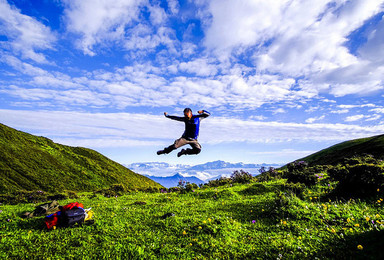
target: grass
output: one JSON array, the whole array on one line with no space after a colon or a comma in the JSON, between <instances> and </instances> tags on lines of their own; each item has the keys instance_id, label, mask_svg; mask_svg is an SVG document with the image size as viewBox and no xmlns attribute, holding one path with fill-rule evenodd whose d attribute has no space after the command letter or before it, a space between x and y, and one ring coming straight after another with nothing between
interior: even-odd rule
<instances>
[{"instance_id":1,"label":"grass","mask_svg":"<svg viewBox=\"0 0 384 260\"><path fill-rule=\"evenodd\" d=\"M373 156L378 159L384 159L383 155L384 153L384 135L380 135L376 136L372 136L372 137L356 139L347 141L337 144L325 149L298 160L296 161L303 161L307 162L310 166L317 165L336 165L339 163L343 163L345 158L350 158L356 156L362 156L366 154L374 155Z\"/></svg>"},{"instance_id":2,"label":"grass","mask_svg":"<svg viewBox=\"0 0 384 260\"><path fill-rule=\"evenodd\" d=\"M320 183L311 188L306 188L300 197L285 190L285 180L273 180L266 182L253 182L249 184L237 184L211 188L196 189L193 193L151 193L137 192L111 198L84 193L76 200L86 207L92 207L95 213L95 224L71 228L61 228L51 231L44 230L42 218L20 219L21 212L34 210L34 204L0 205L0 259L12 258L17 259L64 259L68 258L99 259L303 259L326 259L333 258L376 259L384 257L381 248L383 248L384 210L380 199L384 196L383 191L376 191L376 196L370 200L322 201L321 197L333 187ZM175 217L161 218L165 213L174 213ZM64 200L59 203L63 205L74 200Z\"/></svg>"},{"instance_id":3,"label":"grass","mask_svg":"<svg viewBox=\"0 0 384 260\"><path fill-rule=\"evenodd\" d=\"M137 190L158 189L163 187L146 177L135 173L123 166L111 160L99 153L90 149L78 147L73 147L57 144L47 138L31 135L0 124L0 194L23 190L41 190L47 192L55 192L64 190L81 191L92 191L109 187L114 184L121 184L128 190Z\"/></svg>"}]
</instances>

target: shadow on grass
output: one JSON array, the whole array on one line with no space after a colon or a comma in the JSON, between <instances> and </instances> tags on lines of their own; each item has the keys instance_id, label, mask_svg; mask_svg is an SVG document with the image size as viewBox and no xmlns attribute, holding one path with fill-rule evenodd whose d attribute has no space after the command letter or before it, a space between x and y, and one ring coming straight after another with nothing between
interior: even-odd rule
<instances>
[{"instance_id":1,"label":"shadow on grass","mask_svg":"<svg viewBox=\"0 0 384 260\"><path fill-rule=\"evenodd\" d=\"M328 244L324 245L324 250L316 252L316 255L320 255L324 257L334 258L341 259L380 259L384 259L384 231L370 231L364 233L346 236L344 240L339 240L329 241ZM331 248L333 252L330 251Z\"/></svg>"}]
</instances>

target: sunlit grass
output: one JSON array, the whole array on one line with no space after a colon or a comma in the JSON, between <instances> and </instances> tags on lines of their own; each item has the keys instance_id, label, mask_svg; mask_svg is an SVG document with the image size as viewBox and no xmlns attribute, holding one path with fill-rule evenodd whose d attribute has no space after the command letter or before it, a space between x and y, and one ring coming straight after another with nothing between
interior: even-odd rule
<instances>
[{"instance_id":1,"label":"sunlit grass","mask_svg":"<svg viewBox=\"0 0 384 260\"><path fill-rule=\"evenodd\" d=\"M132 193L119 197L107 198L100 196L91 198L90 194L83 194L77 201L83 203L85 207L92 207L96 216L94 225L45 231L42 218L23 219L19 217L22 212L33 210L34 204L0 205L0 258L38 259L43 258L59 259L68 258L86 258L101 259L105 258L128 259L242 259L331 258L355 258L378 257L381 253L379 249L382 245L384 213L380 200L382 193L377 190L377 197L371 200L327 201L321 200L322 194L327 192L328 185L319 184L311 189L305 189L301 198L283 189L284 179L262 183L256 183L200 189L184 194L176 193ZM165 213L175 213L174 217L163 218ZM62 205L74 200L59 201Z\"/></svg>"}]
</instances>

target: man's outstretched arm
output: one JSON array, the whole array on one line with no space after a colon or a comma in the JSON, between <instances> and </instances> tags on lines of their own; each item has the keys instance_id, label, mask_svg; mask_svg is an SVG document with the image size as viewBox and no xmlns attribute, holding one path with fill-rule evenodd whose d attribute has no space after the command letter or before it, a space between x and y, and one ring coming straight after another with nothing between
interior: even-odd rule
<instances>
[{"instance_id":1,"label":"man's outstretched arm","mask_svg":"<svg viewBox=\"0 0 384 260\"><path fill-rule=\"evenodd\" d=\"M210 114L209 112L204 110L200 110L199 112L198 110L199 116L200 117L205 118L211 115Z\"/></svg>"},{"instance_id":2,"label":"man's outstretched arm","mask_svg":"<svg viewBox=\"0 0 384 260\"><path fill-rule=\"evenodd\" d=\"M184 117L172 116L167 114L169 113L165 112L164 111L164 116L173 120L180 121L184 121Z\"/></svg>"}]
</instances>

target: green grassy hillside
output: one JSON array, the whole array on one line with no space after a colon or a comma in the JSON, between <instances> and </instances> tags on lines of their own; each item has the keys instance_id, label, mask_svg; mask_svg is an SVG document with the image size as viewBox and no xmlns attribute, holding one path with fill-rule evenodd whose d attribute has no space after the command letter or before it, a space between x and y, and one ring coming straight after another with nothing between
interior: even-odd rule
<instances>
[{"instance_id":1,"label":"green grassy hillside","mask_svg":"<svg viewBox=\"0 0 384 260\"><path fill-rule=\"evenodd\" d=\"M150 188L160 188L161 186L155 182L145 177L135 173L95 151L89 149L78 147L72 147L58 144L44 137L39 137L13 129L0 123L0 193L21 190L41 190L49 192L55 192L64 190L81 191L91 191L108 187L114 184L123 184L126 189L131 190L135 189L144 190Z\"/></svg>"},{"instance_id":2,"label":"green grassy hillside","mask_svg":"<svg viewBox=\"0 0 384 260\"><path fill-rule=\"evenodd\" d=\"M373 136L373 137L357 139L344 142L340 143L298 160L307 162L310 166L317 165L335 165L343 162L345 158L350 158L356 156L364 156L364 154L369 154L373 156L378 159L384 159L384 135Z\"/></svg>"}]
</instances>

